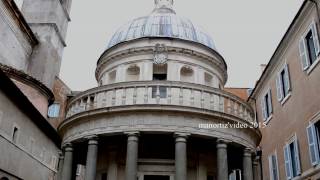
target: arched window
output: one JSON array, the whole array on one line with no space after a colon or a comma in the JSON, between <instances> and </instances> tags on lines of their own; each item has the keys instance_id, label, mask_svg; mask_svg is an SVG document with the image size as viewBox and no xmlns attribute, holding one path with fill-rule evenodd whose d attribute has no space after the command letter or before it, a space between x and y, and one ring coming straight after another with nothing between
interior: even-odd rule
<instances>
[{"instance_id":1,"label":"arched window","mask_svg":"<svg viewBox=\"0 0 320 180\"><path fill-rule=\"evenodd\" d=\"M114 83L116 80L116 70L111 71L108 75L108 83L111 84L109 83Z\"/></svg>"},{"instance_id":2,"label":"arched window","mask_svg":"<svg viewBox=\"0 0 320 180\"><path fill-rule=\"evenodd\" d=\"M140 78L140 67L136 65L131 65L127 70L127 76L126 80L129 81L138 81Z\"/></svg>"},{"instance_id":3,"label":"arched window","mask_svg":"<svg viewBox=\"0 0 320 180\"><path fill-rule=\"evenodd\" d=\"M192 68L188 66L183 66L180 71L180 80L184 82L194 82L194 72Z\"/></svg>"}]
</instances>

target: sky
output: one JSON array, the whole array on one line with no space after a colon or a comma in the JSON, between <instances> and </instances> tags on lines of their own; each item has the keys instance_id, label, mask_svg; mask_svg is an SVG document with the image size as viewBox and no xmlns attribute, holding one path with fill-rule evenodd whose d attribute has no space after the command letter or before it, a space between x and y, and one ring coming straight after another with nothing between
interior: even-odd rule
<instances>
[{"instance_id":1,"label":"sky","mask_svg":"<svg viewBox=\"0 0 320 180\"><path fill-rule=\"evenodd\" d=\"M224 58L228 66L228 76L227 87L246 87L253 88L255 83L259 78L261 74L261 70L260 65L268 63L272 55L300 7L303 0L174 0L174 8L178 15L189 18L195 25L199 26L213 38L216 47L218 51ZM80 91L92 88L97 86L95 75L96 62L107 46L110 39L119 27L132 19L150 14L154 7L154 0L73 0L71 11L71 21L69 25L67 37L67 46L65 49L61 68L60 77L71 89Z\"/></svg>"}]
</instances>

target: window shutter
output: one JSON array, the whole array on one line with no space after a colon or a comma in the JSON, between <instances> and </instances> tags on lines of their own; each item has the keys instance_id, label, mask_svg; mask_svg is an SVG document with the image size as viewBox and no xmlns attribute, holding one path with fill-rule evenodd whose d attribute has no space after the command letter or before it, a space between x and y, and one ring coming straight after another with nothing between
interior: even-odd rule
<instances>
[{"instance_id":1,"label":"window shutter","mask_svg":"<svg viewBox=\"0 0 320 180\"><path fill-rule=\"evenodd\" d=\"M301 38L299 44L299 51L301 60L301 64L304 71L305 70L309 67L309 63L307 54L305 42L304 38Z\"/></svg>"},{"instance_id":2,"label":"window shutter","mask_svg":"<svg viewBox=\"0 0 320 180\"><path fill-rule=\"evenodd\" d=\"M292 176L293 172L292 174L293 170L292 172L292 166L289 147L288 145L285 145L284 150L285 165L286 175L288 180L290 180L291 179L293 175Z\"/></svg>"},{"instance_id":3,"label":"window shutter","mask_svg":"<svg viewBox=\"0 0 320 180\"><path fill-rule=\"evenodd\" d=\"M262 115L265 122L267 120L267 116L266 107L264 95L261 100Z\"/></svg>"},{"instance_id":4,"label":"window shutter","mask_svg":"<svg viewBox=\"0 0 320 180\"><path fill-rule=\"evenodd\" d=\"M316 132L314 124L312 124L307 127L307 134L309 146L309 151L310 159L311 163L313 166L318 164L319 162L319 151L317 139Z\"/></svg>"},{"instance_id":5,"label":"window shutter","mask_svg":"<svg viewBox=\"0 0 320 180\"><path fill-rule=\"evenodd\" d=\"M273 111L272 103L271 90L269 90L268 93L268 107L270 111L271 114Z\"/></svg>"},{"instance_id":6,"label":"window shutter","mask_svg":"<svg viewBox=\"0 0 320 180\"><path fill-rule=\"evenodd\" d=\"M311 24L311 27L313 38L314 43L315 51L317 55L318 56L320 52L319 41L317 28L316 23L313 22L312 26Z\"/></svg>"},{"instance_id":7,"label":"window shutter","mask_svg":"<svg viewBox=\"0 0 320 180\"><path fill-rule=\"evenodd\" d=\"M285 70L284 68L285 72L285 81L287 89L286 89L288 93L289 93L289 92L291 89L291 84L290 80L289 67L287 63L285 66Z\"/></svg>"},{"instance_id":8,"label":"window shutter","mask_svg":"<svg viewBox=\"0 0 320 180\"><path fill-rule=\"evenodd\" d=\"M274 173L273 169L274 169L273 165L273 161L272 156L274 155L270 155L268 158L269 162L269 168L270 176L270 180L274 180Z\"/></svg>"},{"instance_id":9,"label":"window shutter","mask_svg":"<svg viewBox=\"0 0 320 180\"><path fill-rule=\"evenodd\" d=\"M294 150L295 154L294 155L296 166L297 169L296 170L298 175L302 174L301 173L300 159L299 154L299 150L297 138L294 142Z\"/></svg>"},{"instance_id":10,"label":"window shutter","mask_svg":"<svg viewBox=\"0 0 320 180\"><path fill-rule=\"evenodd\" d=\"M277 95L278 101L281 101L283 99L283 95L282 88L281 78L280 73L277 77L276 81Z\"/></svg>"}]
</instances>

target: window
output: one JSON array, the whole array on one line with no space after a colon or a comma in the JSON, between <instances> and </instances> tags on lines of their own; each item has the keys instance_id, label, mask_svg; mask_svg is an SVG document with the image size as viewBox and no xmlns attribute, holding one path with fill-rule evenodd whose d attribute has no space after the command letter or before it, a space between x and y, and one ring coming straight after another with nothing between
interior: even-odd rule
<instances>
[{"instance_id":1,"label":"window","mask_svg":"<svg viewBox=\"0 0 320 180\"><path fill-rule=\"evenodd\" d=\"M287 179L291 179L301 174L300 159L299 154L298 143L296 137L295 137L293 141L285 145L284 150L285 163L285 167Z\"/></svg>"},{"instance_id":2,"label":"window","mask_svg":"<svg viewBox=\"0 0 320 180\"><path fill-rule=\"evenodd\" d=\"M309 30L307 32L301 39L299 43L299 48L301 60L301 63L304 71L308 69L316 62L320 52L319 41L318 37L318 33L316 25L317 24L313 22L310 26Z\"/></svg>"},{"instance_id":3,"label":"window","mask_svg":"<svg viewBox=\"0 0 320 180\"><path fill-rule=\"evenodd\" d=\"M287 63L281 70L279 74L278 75L276 82L277 92L278 101L281 102L286 99L286 97L290 94L291 88L290 77L289 72L289 68Z\"/></svg>"},{"instance_id":4,"label":"window","mask_svg":"<svg viewBox=\"0 0 320 180\"><path fill-rule=\"evenodd\" d=\"M60 105L59 103L56 103L52 104L50 107L49 105L48 113L48 117L51 118L55 118L59 117L60 109Z\"/></svg>"},{"instance_id":5,"label":"window","mask_svg":"<svg viewBox=\"0 0 320 180\"><path fill-rule=\"evenodd\" d=\"M14 127L13 132L12 139L13 143L17 143L18 135L18 130L20 130L16 127Z\"/></svg>"},{"instance_id":6,"label":"window","mask_svg":"<svg viewBox=\"0 0 320 180\"><path fill-rule=\"evenodd\" d=\"M261 100L262 112L264 121L268 121L271 117L273 112L272 101L271 91L270 89Z\"/></svg>"},{"instance_id":7,"label":"window","mask_svg":"<svg viewBox=\"0 0 320 180\"><path fill-rule=\"evenodd\" d=\"M167 65L154 65L153 68L153 80L156 81L166 81L167 79ZM159 87L152 87L152 98L156 98L159 94L160 98L166 98L167 96L167 87L161 86L157 86Z\"/></svg>"},{"instance_id":8,"label":"window","mask_svg":"<svg viewBox=\"0 0 320 180\"><path fill-rule=\"evenodd\" d=\"M114 70L108 74L108 83L110 84L115 82L116 80L116 76L117 72L118 71Z\"/></svg>"},{"instance_id":9,"label":"window","mask_svg":"<svg viewBox=\"0 0 320 180\"><path fill-rule=\"evenodd\" d=\"M269 159L269 168L270 176L270 180L279 180L279 174L278 167L278 163L276 154L271 154L273 155L270 155L268 159Z\"/></svg>"},{"instance_id":10,"label":"window","mask_svg":"<svg viewBox=\"0 0 320 180\"><path fill-rule=\"evenodd\" d=\"M319 152L320 148L319 146L320 138L319 140L320 124L320 120L319 122L310 124L307 128L307 134L309 146L309 153L311 164L314 166L318 164L319 164L319 156L320 156Z\"/></svg>"}]
</instances>

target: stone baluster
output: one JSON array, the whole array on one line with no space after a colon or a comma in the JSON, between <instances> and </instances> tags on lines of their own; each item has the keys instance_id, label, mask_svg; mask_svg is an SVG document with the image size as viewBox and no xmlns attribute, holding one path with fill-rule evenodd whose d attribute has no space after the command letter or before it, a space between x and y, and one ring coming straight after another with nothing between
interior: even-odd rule
<instances>
[{"instance_id":1,"label":"stone baluster","mask_svg":"<svg viewBox=\"0 0 320 180\"><path fill-rule=\"evenodd\" d=\"M193 106L194 106L195 102L194 101L195 97L194 96L194 89L189 90L191 91L190 94L190 105Z\"/></svg>"},{"instance_id":2,"label":"stone baluster","mask_svg":"<svg viewBox=\"0 0 320 180\"><path fill-rule=\"evenodd\" d=\"M183 105L183 89L181 86L179 94L179 105Z\"/></svg>"},{"instance_id":3,"label":"stone baluster","mask_svg":"<svg viewBox=\"0 0 320 180\"><path fill-rule=\"evenodd\" d=\"M102 106L103 107L107 107L107 91L104 91L103 93Z\"/></svg>"},{"instance_id":4,"label":"stone baluster","mask_svg":"<svg viewBox=\"0 0 320 180\"><path fill-rule=\"evenodd\" d=\"M156 86L156 103L159 104L160 102L160 86Z\"/></svg>"},{"instance_id":5,"label":"stone baluster","mask_svg":"<svg viewBox=\"0 0 320 180\"><path fill-rule=\"evenodd\" d=\"M201 108L204 108L205 105L204 104L205 99L204 98L204 91L202 89L201 94Z\"/></svg>"},{"instance_id":6,"label":"stone baluster","mask_svg":"<svg viewBox=\"0 0 320 180\"><path fill-rule=\"evenodd\" d=\"M214 94L211 93L210 96L210 110L215 110L215 102L214 98L215 98Z\"/></svg>"},{"instance_id":7,"label":"stone baluster","mask_svg":"<svg viewBox=\"0 0 320 180\"><path fill-rule=\"evenodd\" d=\"M126 88L124 87L122 91L122 105L126 105Z\"/></svg>"},{"instance_id":8,"label":"stone baluster","mask_svg":"<svg viewBox=\"0 0 320 180\"><path fill-rule=\"evenodd\" d=\"M144 103L147 104L148 104L148 88L149 90L148 86L145 86L144 99Z\"/></svg>"},{"instance_id":9,"label":"stone baluster","mask_svg":"<svg viewBox=\"0 0 320 180\"><path fill-rule=\"evenodd\" d=\"M135 85L133 95L133 104L135 105L137 102L137 88Z\"/></svg>"},{"instance_id":10,"label":"stone baluster","mask_svg":"<svg viewBox=\"0 0 320 180\"><path fill-rule=\"evenodd\" d=\"M112 106L115 106L116 104L116 93L117 89L115 88L113 89L112 98Z\"/></svg>"},{"instance_id":11,"label":"stone baluster","mask_svg":"<svg viewBox=\"0 0 320 180\"><path fill-rule=\"evenodd\" d=\"M169 106L172 102L172 88L170 85L168 88L168 93L167 104L169 104Z\"/></svg>"},{"instance_id":12,"label":"stone baluster","mask_svg":"<svg viewBox=\"0 0 320 180\"><path fill-rule=\"evenodd\" d=\"M219 111L221 112L225 112L225 109L224 104L225 98L224 97L220 95L219 98Z\"/></svg>"}]
</instances>

